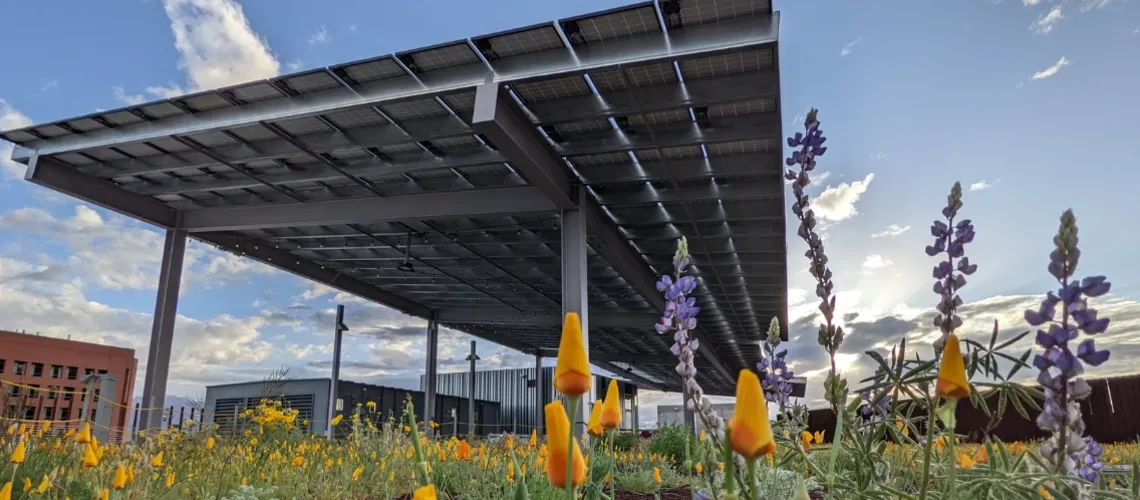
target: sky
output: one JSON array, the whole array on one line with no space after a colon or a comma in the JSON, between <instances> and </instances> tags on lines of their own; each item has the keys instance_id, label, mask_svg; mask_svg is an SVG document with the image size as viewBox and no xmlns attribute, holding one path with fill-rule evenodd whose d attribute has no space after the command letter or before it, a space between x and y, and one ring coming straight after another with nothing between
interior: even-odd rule
<instances>
[{"instance_id":1,"label":"sky","mask_svg":"<svg viewBox=\"0 0 1140 500\"><path fill-rule=\"evenodd\" d=\"M930 343L934 303L928 228L956 180L965 190L963 215L974 220L978 236L966 253L979 269L962 291L965 338L987 336L997 319L1005 336L1028 330L1021 315L1055 285L1045 268L1060 214L1069 207L1077 214L1083 253L1078 275L1108 275L1114 292L1094 302L1113 323L1097 344L1113 351L1110 361L1090 373L1096 376L1140 372L1140 272L1130 266L1140 239L1127 222L1134 211L1139 147L1132 121L1140 112L1140 2L1127 0L1004 0L839 2L779 0L782 107L785 131L801 127L805 111L817 106L830 147L810 188L835 277L840 321L849 333L838 363L854 382L873 370L865 350L886 348L903 338ZM410 49L620 6L618 0L529 0L384 2L273 0L60 0L56 2L0 2L0 18L21 20L0 28L6 74L0 80L0 130ZM331 328L336 303L347 304L344 378L416 389L425 361L424 322L250 261L192 242L187 249L168 394L199 397L207 385L264 378L273 368L286 367L293 378L328 376L331 355ZM22 181L23 166L10 161L11 146L0 142L0 327L134 348L144 372L163 236L154 228ZM814 284L806 271L805 246L789 221L790 365L809 380L808 405L819 406L826 356L815 343ZM470 336L446 330L440 332L440 372L464 370ZM533 357L479 341L482 368L533 367ZM655 404L676 404L679 395L642 393L642 421L655 421Z\"/></svg>"}]
</instances>

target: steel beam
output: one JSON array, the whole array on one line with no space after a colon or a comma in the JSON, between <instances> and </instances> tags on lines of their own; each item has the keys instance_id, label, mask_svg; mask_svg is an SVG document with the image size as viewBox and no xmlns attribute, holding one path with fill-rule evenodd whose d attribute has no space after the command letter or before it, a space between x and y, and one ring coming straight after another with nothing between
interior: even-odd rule
<instances>
[{"instance_id":1,"label":"steel beam","mask_svg":"<svg viewBox=\"0 0 1140 500\"><path fill-rule=\"evenodd\" d=\"M779 16L775 13L763 18L721 22L700 26L692 26L661 36L644 36L591 44L572 49L547 51L496 60L489 75L486 66L472 65L411 77L393 78L358 85L352 88L338 88L291 97L287 97L107 129L29 142L15 148L13 159L26 160L38 150L40 156L145 141L176 135L182 136L238 127L263 121L272 122L403 100L408 100L467 90L489 81L500 84L578 74L625 65L635 65L667 60L685 59L723 50L735 50L776 44L778 38Z\"/></svg>"},{"instance_id":2,"label":"steel beam","mask_svg":"<svg viewBox=\"0 0 1140 500\"><path fill-rule=\"evenodd\" d=\"M550 212L556 209L543 194L533 187L521 186L448 192L437 192L381 198L376 197L304 203L214 208L184 211L180 227L191 232L243 230L270 228L315 226L411 220L427 220Z\"/></svg>"},{"instance_id":3,"label":"steel beam","mask_svg":"<svg viewBox=\"0 0 1140 500\"><path fill-rule=\"evenodd\" d=\"M529 325L558 328L563 320L556 312L545 311L526 312L467 308L439 310L439 319L441 323L474 324L482 324ZM659 316L652 314L609 313L595 310L590 312L589 322L591 327L600 328L641 328L652 332L654 323L659 320Z\"/></svg>"},{"instance_id":4,"label":"steel beam","mask_svg":"<svg viewBox=\"0 0 1140 500\"><path fill-rule=\"evenodd\" d=\"M261 244L243 239L236 239L224 233L196 234L197 239L296 275L353 295L382 304L410 315L428 319L434 309L418 303L404 296L391 293L330 268L322 266L292 254L285 250L276 248L271 244Z\"/></svg>"},{"instance_id":5,"label":"steel beam","mask_svg":"<svg viewBox=\"0 0 1140 500\"><path fill-rule=\"evenodd\" d=\"M588 358L590 345L589 330L587 246L587 223L582 211L578 209L567 209L562 211L562 231L561 252L562 316L576 312L580 317L583 340ZM587 397L580 397L576 409L572 410L576 416L570 424L575 427L578 421L584 422L588 419L589 402L594 400L593 395L596 388L592 388ZM572 193L575 204L585 204L585 189Z\"/></svg>"},{"instance_id":6,"label":"steel beam","mask_svg":"<svg viewBox=\"0 0 1140 500\"><path fill-rule=\"evenodd\" d=\"M78 172L73 168L54 159L40 156L31 156L25 176L25 180L121 214L165 228L172 228L177 225L178 215L176 211L160 201L131 193L109 182L91 178Z\"/></svg>"},{"instance_id":7,"label":"steel beam","mask_svg":"<svg viewBox=\"0 0 1140 500\"><path fill-rule=\"evenodd\" d=\"M141 406L144 410L143 417L139 419L140 430L162 427L162 420L171 354L171 349L177 313L177 309L187 234L182 230L167 230L161 263L157 295L146 367Z\"/></svg>"}]
</instances>

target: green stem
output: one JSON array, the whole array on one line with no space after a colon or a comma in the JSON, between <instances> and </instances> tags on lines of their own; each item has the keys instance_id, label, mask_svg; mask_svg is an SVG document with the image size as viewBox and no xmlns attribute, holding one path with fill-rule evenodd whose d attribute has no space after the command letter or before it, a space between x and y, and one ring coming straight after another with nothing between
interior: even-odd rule
<instances>
[{"instance_id":1,"label":"green stem","mask_svg":"<svg viewBox=\"0 0 1140 500\"><path fill-rule=\"evenodd\" d=\"M724 481L726 497L731 498L736 498L733 496L736 492L736 464L733 459L733 450L731 444L731 429L726 426L723 450L723 458L725 465L725 477Z\"/></svg>"},{"instance_id":2,"label":"green stem","mask_svg":"<svg viewBox=\"0 0 1140 500\"><path fill-rule=\"evenodd\" d=\"M954 410L952 407L951 411L950 424L948 427L948 438L947 449L949 454L948 489L947 498L951 500L954 498L956 483L957 457L955 451L955 443L956 439L955 430L955 421Z\"/></svg>"},{"instance_id":3,"label":"green stem","mask_svg":"<svg viewBox=\"0 0 1140 500\"><path fill-rule=\"evenodd\" d=\"M607 430L607 447L611 465L609 474L610 482L610 498L615 499L615 485L616 481L614 477L614 474L616 466L616 461L613 456L613 442L616 430Z\"/></svg>"},{"instance_id":4,"label":"green stem","mask_svg":"<svg viewBox=\"0 0 1140 500\"><path fill-rule=\"evenodd\" d=\"M758 483L756 479L756 459L749 459L747 462L747 473L749 488L752 492L752 496L753 500L759 500L759 490Z\"/></svg>"},{"instance_id":5,"label":"green stem","mask_svg":"<svg viewBox=\"0 0 1140 500\"><path fill-rule=\"evenodd\" d=\"M929 485L931 453L933 445L935 421L935 414L934 401L928 399L928 415L926 423L927 425L927 436L924 448L923 469L922 480L918 500L925 500Z\"/></svg>"},{"instance_id":6,"label":"green stem","mask_svg":"<svg viewBox=\"0 0 1140 500\"><path fill-rule=\"evenodd\" d=\"M569 434L568 447L566 461L566 471L564 488L568 493L567 500L576 500L576 489L573 483L573 452L575 444L575 437L574 433L576 412L579 398L574 396L568 396L567 398L569 405L568 413L569 427Z\"/></svg>"}]
</instances>

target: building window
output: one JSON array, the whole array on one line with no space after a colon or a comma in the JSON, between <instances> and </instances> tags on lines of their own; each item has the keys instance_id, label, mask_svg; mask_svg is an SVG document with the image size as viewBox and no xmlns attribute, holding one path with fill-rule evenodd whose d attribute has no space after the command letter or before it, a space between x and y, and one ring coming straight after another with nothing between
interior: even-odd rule
<instances>
[{"instance_id":1,"label":"building window","mask_svg":"<svg viewBox=\"0 0 1140 500\"><path fill-rule=\"evenodd\" d=\"M104 369L101 369L97 371L97 374L101 375L105 375L109 372L108 371Z\"/></svg>"},{"instance_id":2,"label":"building window","mask_svg":"<svg viewBox=\"0 0 1140 500\"><path fill-rule=\"evenodd\" d=\"M11 397L19 397L21 393L21 388L17 386L11 385L13 386L9 386L8 395Z\"/></svg>"},{"instance_id":3,"label":"building window","mask_svg":"<svg viewBox=\"0 0 1140 500\"><path fill-rule=\"evenodd\" d=\"M89 420L95 421L96 419L97 409L93 408L92 410L91 408Z\"/></svg>"},{"instance_id":4,"label":"building window","mask_svg":"<svg viewBox=\"0 0 1140 500\"><path fill-rule=\"evenodd\" d=\"M68 387L66 388L61 388L63 392L62 397L63 401L71 401L73 398L73 388Z\"/></svg>"},{"instance_id":5,"label":"building window","mask_svg":"<svg viewBox=\"0 0 1140 500\"><path fill-rule=\"evenodd\" d=\"M8 405L5 412L5 418L15 419L17 410L16 406L12 405Z\"/></svg>"},{"instance_id":6,"label":"building window","mask_svg":"<svg viewBox=\"0 0 1140 500\"><path fill-rule=\"evenodd\" d=\"M28 397L33 398L34 398L38 396L38 389L41 387L37 384L29 384Z\"/></svg>"},{"instance_id":7,"label":"building window","mask_svg":"<svg viewBox=\"0 0 1140 500\"><path fill-rule=\"evenodd\" d=\"M25 375L27 368L27 363L23 361L15 361L14 366L14 375Z\"/></svg>"},{"instance_id":8,"label":"building window","mask_svg":"<svg viewBox=\"0 0 1140 500\"><path fill-rule=\"evenodd\" d=\"M6 361L4 359L0 359L0 374L2 374L4 373L5 365Z\"/></svg>"},{"instance_id":9,"label":"building window","mask_svg":"<svg viewBox=\"0 0 1140 500\"><path fill-rule=\"evenodd\" d=\"M57 395L58 388L53 386L47 386L46 391L47 399L53 400L56 399Z\"/></svg>"},{"instance_id":10,"label":"building window","mask_svg":"<svg viewBox=\"0 0 1140 500\"><path fill-rule=\"evenodd\" d=\"M57 379L62 378L63 366L59 365L51 365L51 378Z\"/></svg>"},{"instance_id":11,"label":"building window","mask_svg":"<svg viewBox=\"0 0 1140 500\"><path fill-rule=\"evenodd\" d=\"M24 410L24 414L23 419L28 420L35 420L36 414L36 407L26 407Z\"/></svg>"},{"instance_id":12,"label":"building window","mask_svg":"<svg viewBox=\"0 0 1140 500\"><path fill-rule=\"evenodd\" d=\"M90 368L86 368L84 371L84 375L91 375L94 373L94 369Z\"/></svg>"},{"instance_id":13,"label":"building window","mask_svg":"<svg viewBox=\"0 0 1140 500\"><path fill-rule=\"evenodd\" d=\"M54 407L45 407L43 413L43 419L46 420L52 420L54 415Z\"/></svg>"},{"instance_id":14,"label":"building window","mask_svg":"<svg viewBox=\"0 0 1140 500\"><path fill-rule=\"evenodd\" d=\"M65 421L70 419L70 408L66 407L64 407L60 409L60 414L59 419Z\"/></svg>"},{"instance_id":15,"label":"building window","mask_svg":"<svg viewBox=\"0 0 1140 500\"><path fill-rule=\"evenodd\" d=\"M67 380L77 380L78 374L78 367L69 366L67 369Z\"/></svg>"},{"instance_id":16,"label":"building window","mask_svg":"<svg viewBox=\"0 0 1140 500\"><path fill-rule=\"evenodd\" d=\"M87 393L87 389L85 388L84 387L81 391L80 401L86 401Z\"/></svg>"},{"instance_id":17,"label":"building window","mask_svg":"<svg viewBox=\"0 0 1140 500\"><path fill-rule=\"evenodd\" d=\"M44 363L32 363L32 377L42 377L44 370Z\"/></svg>"}]
</instances>

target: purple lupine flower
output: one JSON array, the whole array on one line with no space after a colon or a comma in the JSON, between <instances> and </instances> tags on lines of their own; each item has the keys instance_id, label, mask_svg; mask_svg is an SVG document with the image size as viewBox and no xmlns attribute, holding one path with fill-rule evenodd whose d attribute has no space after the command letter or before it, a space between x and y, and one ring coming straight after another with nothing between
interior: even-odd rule
<instances>
[{"instance_id":1,"label":"purple lupine flower","mask_svg":"<svg viewBox=\"0 0 1140 500\"><path fill-rule=\"evenodd\" d=\"M700 310L694 297L687 296L693 292L697 284L695 277L685 275L691 262L686 239L682 237L673 259L674 271L672 275L664 275L656 284L657 290L663 293L666 300L665 309L660 320L655 326L658 333L663 334L672 331L674 342L671 347L671 352L679 358L675 370L682 379L682 390L689 395L689 409L698 413L706 427L719 439L723 436L724 423L722 418L712 410L712 401L704 395L703 389L696 380L697 369L695 363L696 353L700 346L699 340L689 334L699 325L696 317Z\"/></svg>"},{"instance_id":2,"label":"purple lupine flower","mask_svg":"<svg viewBox=\"0 0 1140 500\"><path fill-rule=\"evenodd\" d=\"M973 225L969 219L955 220L962 205L962 189L960 183L955 183L947 199L947 205L941 212L947 221L935 220L931 227L931 234L935 239L932 245L927 246L925 250L929 257L945 253L947 258L934 266L932 276L936 281L932 290L940 297L937 307L939 313L934 320L934 325L940 329L942 335L935 344L936 352L940 353L945 342L951 333L962 324L962 319L956 314L957 308L963 303L957 292L966 285L965 277L976 272L977 266L970 263L964 252L965 245L973 241L975 234Z\"/></svg>"},{"instance_id":3,"label":"purple lupine flower","mask_svg":"<svg viewBox=\"0 0 1140 500\"><path fill-rule=\"evenodd\" d=\"M1049 292L1038 309L1025 311L1024 318L1031 326L1048 326L1037 331L1035 340L1044 350L1034 358L1033 364L1039 371L1037 379L1044 393L1042 411L1037 420L1038 427L1053 434L1041 445L1042 456L1058 470L1093 481L1103 464L1098 459L1103 450L1092 438L1084 438L1085 429L1078 402L1092 393L1088 384L1082 377L1085 365L1098 366L1109 359L1109 350L1097 350L1092 336L1106 331L1110 319L1097 317L1097 311L1088 306L1088 299L1106 294L1112 285L1102 276L1089 277L1079 281L1073 279L1080 257L1078 230L1073 212L1069 210L1062 215L1059 232L1054 239L1056 247L1050 254L1049 272L1058 280L1060 287L1056 292ZM1080 341L1074 354L1069 343L1081 337L1082 331L1087 337ZM1058 308L1062 314L1057 320Z\"/></svg>"},{"instance_id":4,"label":"purple lupine flower","mask_svg":"<svg viewBox=\"0 0 1140 500\"><path fill-rule=\"evenodd\" d=\"M817 118L818 110L812 108L804 121L805 132L798 132L787 140L788 147L797 148L785 161L788 167L799 165L798 171L789 169L785 173L785 179L791 182L793 198L791 209L800 222L797 232L798 236L806 242L809 248L805 255L810 260L809 271L816 281L815 293L820 300L819 308L825 321L819 328L818 343L826 349L831 359L831 370L825 383L827 398L835 409L842 404L846 396L842 394L835 362L835 356L844 338L842 328L834 325L833 320L837 300L833 292L832 273L828 267L822 239L815 229L817 223L813 212L810 208L809 197L804 190L811 183L809 174L816 166L816 158L826 153L825 138Z\"/></svg>"},{"instance_id":5,"label":"purple lupine flower","mask_svg":"<svg viewBox=\"0 0 1140 500\"><path fill-rule=\"evenodd\" d=\"M859 410L860 415L868 419L875 417L883 419L889 414L892 401L890 395L879 392L873 393L869 391L863 391L858 394L864 403ZM885 387L883 391L888 390ZM878 399L877 403L874 401Z\"/></svg>"},{"instance_id":6,"label":"purple lupine flower","mask_svg":"<svg viewBox=\"0 0 1140 500\"><path fill-rule=\"evenodd\" d=\"M767 401L777 403L780 409L783 414L793 388L790 380L794 377L794 372L788 368L785 358L787 354L786 350L777 351L780 341L780 326L778 318L773 317L770 323L767 340L762 343L760 350L760 360L757 364L757 371L762 374L761 384Z\"/></svg>"}]
</instances>

